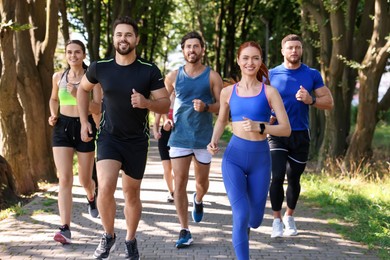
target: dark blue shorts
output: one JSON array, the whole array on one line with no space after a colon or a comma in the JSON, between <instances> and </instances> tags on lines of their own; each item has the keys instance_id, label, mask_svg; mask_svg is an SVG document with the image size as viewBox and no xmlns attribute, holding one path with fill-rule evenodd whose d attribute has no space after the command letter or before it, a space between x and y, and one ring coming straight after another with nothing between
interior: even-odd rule
<instances>
[{"instance_id":1,"label":"dark blue shorts","mask_svg":"<svg viewBox=\"0 0 390 260\"><path fill-rule=\"evenodd\" d=\"M99 134L97 140L97 161L108 159L114 160L118 161L122 163L121 168L125 173L127 175L135 179L139 180L143 178L146 165L148 150L149 146L149 142L146 138L132 139L121 139L113 135L108 133L103 129Z\"/></svg>"},{"instance_id":2,"label":"dark blue shorts","mask_svg":"<svg viewBox=\"0 0 390 260\"><path fill-rule=\"evenodd\" d=\"M53 147L70 147L74 149L79 152L91 152L95 151L95 142L96 132L97 132L95 123L91 115L89 115L88 120L92 126L93 132L93 139L88 142L83 142L80 137L81 125L79 117L71 117L65 116L60 114L60 115L55 126L54 126L52 143L53 141Z\"/></svg>"}]
</instances>

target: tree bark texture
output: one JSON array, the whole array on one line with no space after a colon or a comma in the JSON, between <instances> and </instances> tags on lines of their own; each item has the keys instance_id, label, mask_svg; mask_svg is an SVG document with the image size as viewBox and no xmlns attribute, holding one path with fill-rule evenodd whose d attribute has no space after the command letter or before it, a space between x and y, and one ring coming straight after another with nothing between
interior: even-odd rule
<instances>
[{"instance_id":1,"label":"tree bark texture","mask_svg":"<svg viewBox=\"0 0 390 260\"><path fill-rule=\"evenodd\" d=\"M25 1L2 0L1 18L8 20L12 20L22 25L32 22L33 29L29 30L11 31L13 30L4 31L1 40L1 51L3 66L0 83L2 89L0 98L1 124L3 146L3 154L11 166L15 177L15 188L17 194L28 194L35 191L38 187L37 183L41 180L55 181L56 177L55 169L52 157L51 142L51 130L47 122L49 113L48 105L51 89L51 78L53 74L53 58L57 42L58 22L58 0L40 1L35 1L34 5L30 5ZM45 17L44 21L37 17ZM30 17L33 12L34 18Z\"/></svg>"},{"instance_id":2,"label":"tree bark texture","mask_svg":"<svg viewBox=\"0 0 390 260\"><path fill-rule=\"evenodd\" d=\"M359 103L357 119L357 124L351 140L351 143L346 154L345 163L369 159L372 155L372 149L371 145L376 125L378 121L378 89L380 80L389 57L390 39L387 38L390 32L390 19L389 6L386 0L375 0L375 14L374 18L373 31L369 47L359 70L359 81L360 85L359 92Z\"/></svg>"}]
</instances>

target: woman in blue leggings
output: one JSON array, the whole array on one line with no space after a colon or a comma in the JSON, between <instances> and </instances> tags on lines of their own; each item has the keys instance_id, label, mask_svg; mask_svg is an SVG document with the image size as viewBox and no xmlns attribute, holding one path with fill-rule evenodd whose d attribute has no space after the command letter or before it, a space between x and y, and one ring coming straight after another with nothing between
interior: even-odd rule
<instances>
[{"instance_id":1,"label":"woman in blue leggings","mask_svg":"<svg viewBox=\"0 0 390 260\"><path fill-rule=\"evenodd\" d=\"M231 115L233 134L223 157L222 168L223 179L228 198L231 204L233 219L233 229L232 240L237 259L242 260L249 260L249 243L248 232L250 228L256 228L260 226L263 219L266 200L269 188L271 169L271 162L270 149L266 137L268 133L277 136L289 136L291 131L289 121L281 98L278 91L269 85L268 68L262 63L261 48L256 42L245 42L239 47L237 55L237 62L240 67L242 77L236 84L226 87L221 91L219 116L214 127L213 136L207 148L210 153L214 155L219 151L218 142L226 126L229 122L229 111ZM268 125L272 109L279 121L277 125Z\"/></svg>"}]
</instances>

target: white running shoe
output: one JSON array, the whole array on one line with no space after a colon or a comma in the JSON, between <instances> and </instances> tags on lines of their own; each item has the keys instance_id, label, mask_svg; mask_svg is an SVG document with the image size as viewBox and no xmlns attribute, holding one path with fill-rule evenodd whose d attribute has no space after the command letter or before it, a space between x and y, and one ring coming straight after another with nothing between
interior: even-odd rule
<instances>
[{"instance_id":1,"label":"white running shoe","mask_svg":"<svg viewBox=\"0 0 390 260\"><path fill-rule=\"evenodd\" d=\"M271 237L272 238L282 237L283 235L283 224L281 220L282 219L277 218L273 220L272 228L272 232Z\"/></svg>"},{"instance_id":2,"label":"white running shoe","mask_svg":"<svg viewBox=\"0 0 390 260\"><path fill-rule=\"evenodd\" d=\"M284 216L283 218L283 222L285 226L285 235L288 236L294 236L298 235L298 233L294 219L292 216Z\"/></svg>"}]
</instances>

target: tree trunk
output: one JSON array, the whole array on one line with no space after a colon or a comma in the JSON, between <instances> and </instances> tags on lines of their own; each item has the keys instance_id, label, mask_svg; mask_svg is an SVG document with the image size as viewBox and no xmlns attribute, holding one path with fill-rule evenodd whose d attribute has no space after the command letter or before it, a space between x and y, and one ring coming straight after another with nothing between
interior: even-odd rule
<instances>
[{"instance_id":1,"label":"tree trunk","mask_svg":"<svg viewBox=\"0 0 390 260\"><path fill-rule=\"evenodd\" d=\"M375 0L375 16L372 35L370 45L363 60L361 69L359 69L359 81L360 85L359 94L359 104L356 129L352 137L351 142L344 161L347 165L351 162L355 161L359 161L363 159L369 159L372 155L372 149L371 145L376 125L378 121L378 91L379 83L385 67L387 59L389 58L390 39L387 38L390 32L390 18L389 9L386 0Z\"/></svg>"},{"instance_id":2,"label":"tree trunk","mask_svg":"<svg viewBox=\"0 0 390 260\"><path fill-rule=\"evenodd\" d=\"M28 24L31 20L34 29L14 32L8 28L2 32L1 45L1 51L3 67L0 84L1 92L0 103L2 139L4 146L2 150L13 171L15 180L15 190L17 194L28 194L34 192L38 187L37 183L41 180L56 181L56 174L51 152L51 133L47 120L49 113L47 106L51 90L51 78L53 74L53 59L57 41L58 23L58 0L46 1L37 1L30 5L25 1L17 1L5 0L1 3L1 17L15 21L20 25ZM45 17L43 21L37 17ZM31 17L32 12L35 17Z\"/></svg>"},{"instance_id":3,"label":"tree trunk","mask_svg":"<svg viewBox=\"0 0 390 260\"><path fill-rule=\"evenodd\" d=\"M17 60L13 46L15 37L14 32L10 27L3 27L1 31L0 43L1 57L3 66L0 81L0 105L1 117L0 117L2 136L3 150L3 154L13 170L15 181L15 193L20 194L28 194L33 192L37 187L33 180L33 173L31 168L27 150L27 137L24 125L23 114L23 109L19 101L17 90L17 81L16 62ZM15 20L15 7L13 1L2 1L0 4L1 17L6 21Z\"/></svg>"},{"instance_id":4,"label":"tree trunk","mask_svg":"<svg viewBox=\"0 0 390 260\"><path fill-rule=\"evenodd\" d=\"M18 91L24 110L25 126L27 137L27 152L31 163L30 168L33 172L33 176L35 183L41 180L56 181L56 173L52 157L51 140L51 128L46 121L49 115L48 105L52 86L52 79L54 63L53 58L57 42L58 24L58 4L57 0L47 1L47 6L41 6L41 14L36 15L46 16L46 27L34 30L36 42L30 42L30 31L21 31L16 33L16 39L18 54L17 68L19 81L18 82ZM29 15L27 5L23 0L17 9L16 18L20 24L28 23L28 19ZM32 44L24 44L29 42Z\"/></svg>"},{"instance_id":5,"label":"tree trunk","mask_svg":"<svg viewBox=\"0 0 390 260\"><path fill-rule=\"evenodd\" d=\"M2 187L0 190L0 209L4 209L18 200L18 196L15 192L15 188L13 174L12 170L10 166L6 160L1 156L0 157L0 186Z\"/></svg>"}]
</instances>

